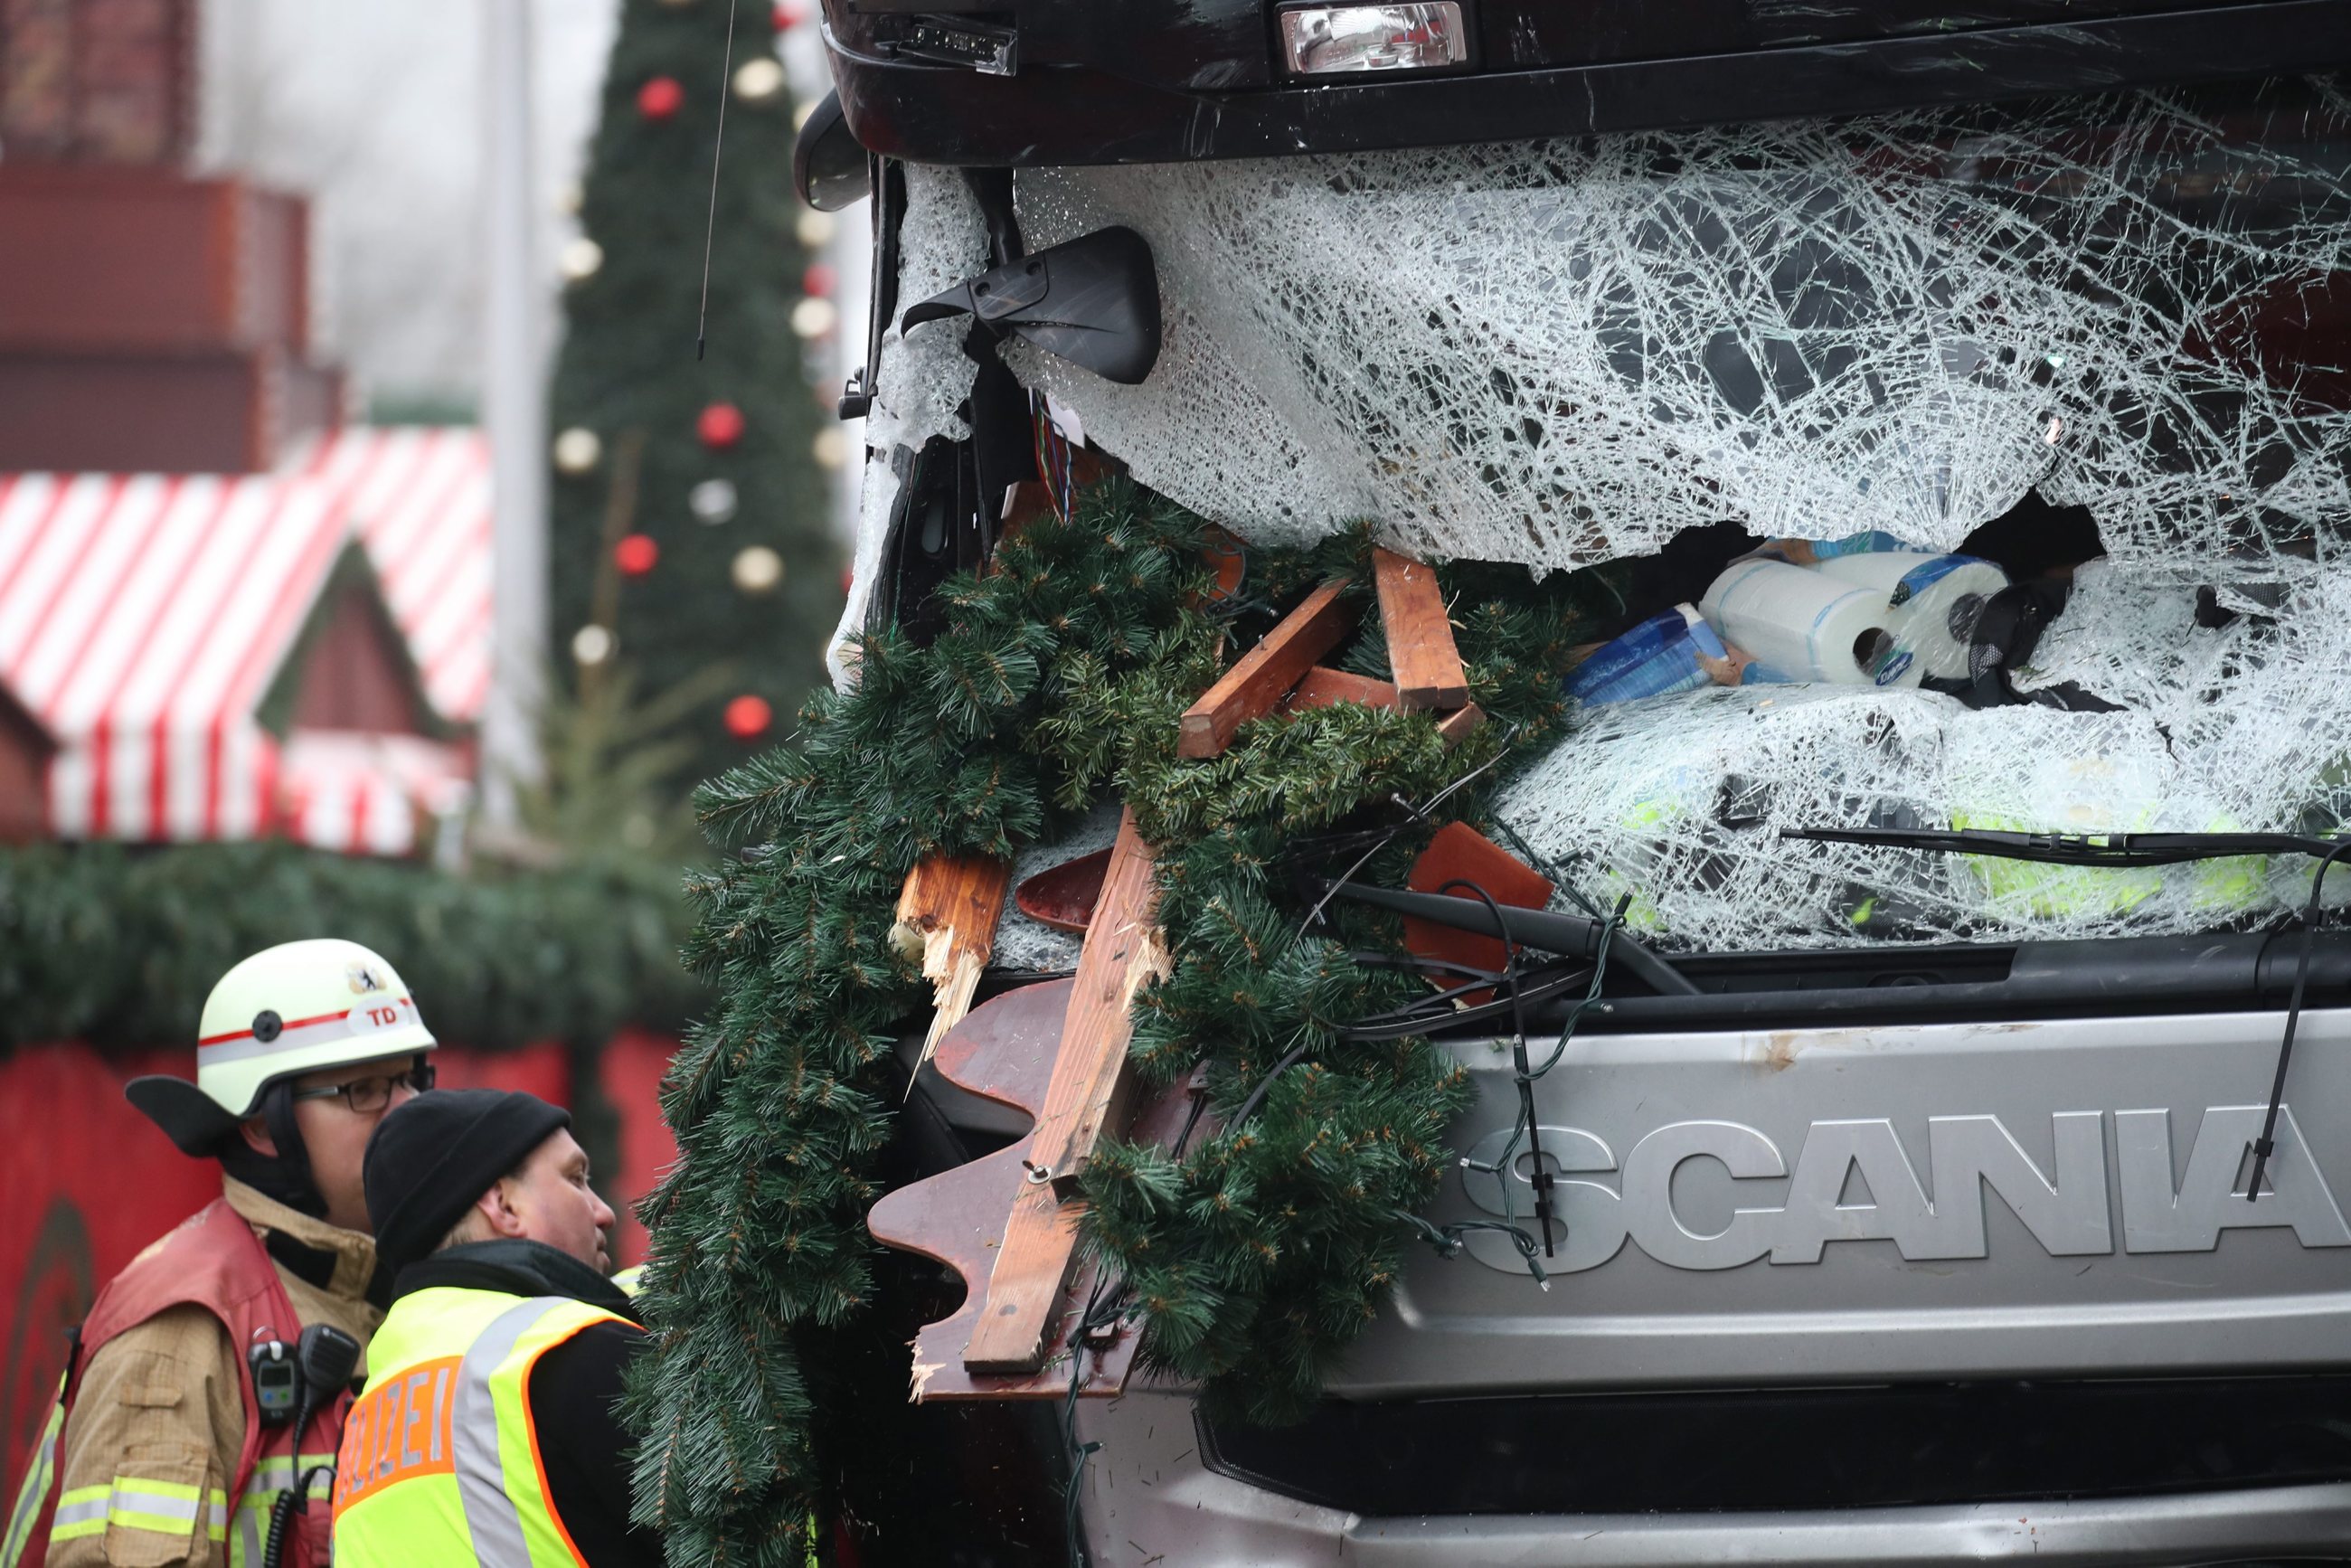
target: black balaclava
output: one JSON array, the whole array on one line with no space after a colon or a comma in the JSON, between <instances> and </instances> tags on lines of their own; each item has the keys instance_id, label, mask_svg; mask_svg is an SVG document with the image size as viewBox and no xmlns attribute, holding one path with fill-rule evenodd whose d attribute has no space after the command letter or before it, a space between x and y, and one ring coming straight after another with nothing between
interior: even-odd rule
<instances>
[{"instance_id":1,"label":"black balaclava","mask_svg":"<svg viewBox=\"0 0 2351 1568\"><path fill-rule=\"evenodd\" d=\"M291 1082L278 1082L265 1089L257 1110L278 1152L275 1157L265 1155L247 1144L240 1133L233 1133L225 1139L217 1155L226 1175L275 1201L313 1218L325 1218L327 1203L317 1186L295 1114Z\"/></svg>"}]
</instances>

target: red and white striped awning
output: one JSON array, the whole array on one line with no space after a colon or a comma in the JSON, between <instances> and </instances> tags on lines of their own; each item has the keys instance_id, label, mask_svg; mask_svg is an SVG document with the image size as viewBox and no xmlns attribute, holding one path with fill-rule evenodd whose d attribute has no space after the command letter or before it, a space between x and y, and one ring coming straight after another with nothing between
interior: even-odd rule
<instances>
[{"instance_id":1,"label":"red and white striped awning","mask_svg":"<svg viewBox=\"0 0 2351 1568\"><path fill-rule=\"evenodd\" d=\"M428 699L443 718L469 725L478 718L490 684L492 636L492 496L488 448L483 434L472 428L357 427L322 440L300 470L326 486L348 512L385 591L388 607L407 642Z\"/></svg>"},{"instance_id":2,"label":"red and white striped awning","mask_svg":"<svg viewBox=\"0 0 2351 1568\"><path fill-rule=\"evenodd\" d=\"M487 455L474 432L357 430L323 442L294 468L262 476L0 475L0 679L59 741L47 784L50 829L57 837L176 841L253 838L291 829L299 839L341 848L390 847L390 827L350 832L353 812L316 805L329 792L318 779L349 778L349 747L327 747L300 785L300 810L287 792L287 752L255 716L347 542L364 543L433 704L445 717L465 721L478 712L488 678ZM442 772L462 774L455 749L417 741L443 757ZM414 769L383 774L392 789Z\"/></svg>"},{"instance_id":3,"label":"red and white striped awning","mask_svg":"<svg viewBox=\"0 0 2351 1568\"><path fill-rule=\"evenodd\" d=\"M462 810L471 795L463 768L452 747L418 737L297 727L284 742L280 773L285 831L300 842L350 853L403 856L417 847L419 820Z\"/></svg>"}]
</instances>

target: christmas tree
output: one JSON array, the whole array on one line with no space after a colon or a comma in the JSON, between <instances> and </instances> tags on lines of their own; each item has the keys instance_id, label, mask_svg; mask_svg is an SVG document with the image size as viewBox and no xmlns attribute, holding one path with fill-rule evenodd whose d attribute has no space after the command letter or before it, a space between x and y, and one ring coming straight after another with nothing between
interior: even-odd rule
<instances>
[{"instance_id":1,"label":"christmas tree","mask_svg":"<svg viewBox=\"0 0 2351 1568\"><path fill-rule=\"evenodd\" d=\"M840 611L841 551L828 523L828 479L812 449L831 423L812 394L795 328L830 329L829 283L802 250L789 181L793 106L763 5L730 16L729 0L624 0L581 201L582 235L563 250L567 331L552 391L552 617L555 664L592 685L622 667L648 696L698 686L670 733L682 743L679 783L716 773L779 735L822 670L822 644ZM697 359L705 233L712 234L705 355Z\"/></svg>"}]
</instances>

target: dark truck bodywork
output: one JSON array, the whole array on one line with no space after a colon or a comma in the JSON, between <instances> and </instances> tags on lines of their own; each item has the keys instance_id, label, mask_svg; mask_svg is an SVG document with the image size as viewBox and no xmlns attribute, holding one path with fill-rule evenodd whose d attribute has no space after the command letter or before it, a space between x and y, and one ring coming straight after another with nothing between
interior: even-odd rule
<instances>
[{"instance_id":1,"label":"dark truck bodywork","mask_svg":"<svg viewBox=\"0 0 2351 1568\"><path fill-rule=\"evenodd\" d=\"M1656 5L1639 1L1469 0L1471 61L1458 73L1309 83L1284 78L1275 61L1274 6L1262 0L1019 0L1012 5L934 4L926 0L824 0L827 43L848 125L870 151L917 162L997 167L1270 157L1687 127L1802 115L1844 115L2319 69L2351 57L2351 5L2327 0L2222 5L2002 0L1989 4L1781 4L1760 0ZM946 18L997 31L1015 41L1016 74L995 75L919 57L904 42L921 17Z\"/></svg>"}]
</instances>

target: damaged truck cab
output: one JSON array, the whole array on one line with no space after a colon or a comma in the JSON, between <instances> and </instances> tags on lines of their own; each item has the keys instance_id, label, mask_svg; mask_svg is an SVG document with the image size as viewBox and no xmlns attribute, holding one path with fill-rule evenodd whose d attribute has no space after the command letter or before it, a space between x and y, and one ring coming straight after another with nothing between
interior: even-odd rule
<instances>
[{"instance_id":1,"label":"damaged truck cab","mask_svg":"<svg viewBox=\"0 0 2351 1568\"><path fill-rule=\"evenodd\" d=\"M1596 1003L1533 1006L1531 1033L1573 1040L1534 1091L1537 1155L1522 1146L1520 1076L1489 1019L1438 1034L1478 1086L1435 1225L1471 1224L1454 1257L1421 1249L1303 1426L1268 1429L1202 1416L1186 1388L1137 1376L1120 1398L1076 1401L1075 1536L1092 1563L1332 1564L2234 1564L2351 1561L2351 936L2325 923L2309 854L2260 851L2168 862L2001 858L1902 841L1915 829L2046 835L2303 833L2324 851L2351 822L2351 0L1850 5L1455 0L1356 6L1271 0L824 0L836 93L804 129L796 174L819 206L871 201L876 268L867 358L841 408L868 421L864 516L843 638L868 626L935 631L935 585L989 559L1013 486L1066 485L1089 449L1249 543L1301 544L1365 517L1407 555L1614 572L1628 624L1689 601L1750 551L1868 534L1990 560L2013 590L1953 621L1950 671L1706 688L1583 706L1553 750L1517 761L1496 811L1625 923L1674 981L1616 966ZM923 1071L916 1092L981 1140L1019 1140L1026 1123ZM1510 1230L1542 1213L1542 1290Z\"/></svg>"}]
</instances>

